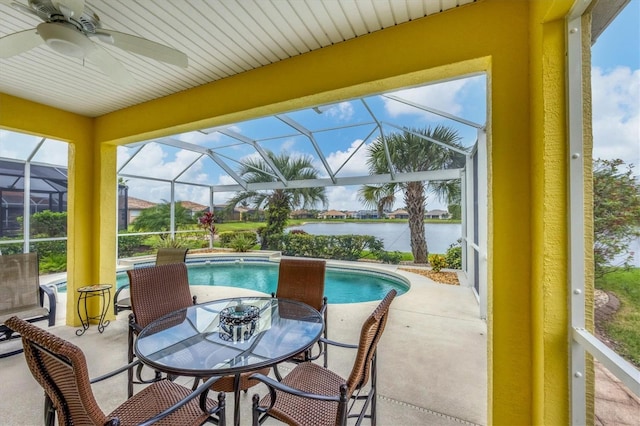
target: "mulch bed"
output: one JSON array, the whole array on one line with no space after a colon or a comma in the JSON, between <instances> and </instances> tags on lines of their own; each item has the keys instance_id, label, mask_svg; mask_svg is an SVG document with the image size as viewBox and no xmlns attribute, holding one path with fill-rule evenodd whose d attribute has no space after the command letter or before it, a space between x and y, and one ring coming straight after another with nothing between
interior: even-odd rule
<instances>
[{"instance_id":1,"label":"mulch bed","mask_svg":"<svg viewBox=\"0 0 640 426\"><path fill-rule=\"evenodd\" d=\"M429 269L416 268L404 267L400 267L397 269L421 275L430 279L438 283L450 285L459 285L457 273L453 272L448 272L442 271L436 272Z\"/></svg>"}]
</instances>

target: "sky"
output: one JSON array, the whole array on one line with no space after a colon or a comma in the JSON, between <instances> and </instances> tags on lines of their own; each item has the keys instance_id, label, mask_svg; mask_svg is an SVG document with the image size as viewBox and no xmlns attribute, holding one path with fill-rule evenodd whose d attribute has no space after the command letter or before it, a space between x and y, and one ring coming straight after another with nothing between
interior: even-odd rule
<instances>
[{"instance_id":1,"label":"sky","mask_svg":"<svg viewBox=\"0 0 640 426\"><path fill-rule=\"evenodd\" d=\"M477 138L477 129L472 125L460 123L387 96L372 95L364 98L364 104L360 99L344 101L318 107L322 113L308 109L284 113L285 120L292 120L311 131L331 170L338 178L355 177L368 177L367 150L378 134L371 110L387 135L398 130L397 126L420 129L444 125L455 129L460 137L459 144L472 148ZM118 163L133 195L140 181L133 177L143 175L146 169L156 177L170 178L177 176L186 166L191 165L179 180L218 185L237 184L234 180L209 158L197 160L198 154L156 143L145 146L138 154L139 147L119 149ZM486 77L482 74L436 84L400 90L388 94L462 118L483 127L486 122ZM321 179L329 176L309 137L297 133L282 120L274 117L266 117L234 124L230 130L245 137L257 140L262 149L286 153L292 157L306 155L311 159ZM174 135L171 139L195 144L199 147L213 150L224 159L246 160L260 155L250 143L244 143L212 130ZM329 201L327 208L339 210L358 210L363 208L358 199L358 186L326 187L326 194ZM205 188L179 186L176 190L177 197L207 204L208 194ZM166 184L146 184L145 193L168 200L170 187ZM214 197L214 204L223 204L234 192L217 192ZM399 193L397 207L402 207L402 194ZM237 169L238 163L230 161L230 166ZM150 170L149 164L157 165ZM437 201L432 195L430 200Z\"/></svg>"},{"instance_id":2,"label":"sky","mask_svg":"<svg viewBox=\"0 0 640 426\"><path fill-rule=\"evenodd\" d=\"M592 48L592 71L594 158L612 159L619 158L630 164L640 165L640 0L632 0L600 36ZM366 149L378 133L371 134L373 127L367 109L358 101L345 101L324 107L321 114L309 110L286 113L288 117L312 130L329 128L333 130L313 133L332 170L340 177L369 175L366 164ZM197 160L197 154L154 143L145 146L138 157L134 155L138 147L118 149L118 167L123 167L123 173L168 178L179 176L179 180L220 185L235 183L232 178L209 158ZM399 91L398 96L480 124L486 123L485 76L473 77ZM230 130L252 138L270 138L260 143L262 147L278 152L284 150L291 155L310 155L322 178L328 175L308 138L292 135L291 127L272 117L234 124ZM443 124L457 129L465 146L471 146L475 142L476 130L390 99L371 96L366 99L369 108L375 111L376 116L388 123L416 128ZM238 160L258 156L255 149L219 133L192 132L188 134L174 135L173 139L194 143L203 148L215 149L222 157ZM0 157L23 158L39 143L39 138L0 131ZM162 182L126 178L131 196L155 202L170 199L170 186ZM363 208L357 197L358 186L327 187L328 207L337 210L358 210ZM49 161L58 165L66 165L64 144L48 140L35 156L34 161ZM176 185L176 199L194 201L208 206L209 194L205 187ZM427 209L447 208L434 195L428 195ZM222 204L233 192L215 194L213 203ZM334 130L347 122L364 123L353 128ZM401 194L395 208L403 207ZM397 130L385 124L385 132ZM231 168L237 169L238 163L230 161Z\"/></svg>"},{"instance_id":3,"label":"sky","mask_svg":"<svg viewBox=\"0 0 640 426\"><path fill-rule=\"evenodd\" d=\"M609 159L619 158L627 163L636 165L635 173L640 175L640 111L640 0L632 0L600 36L592 47L592 74L594 158Z\"/></svg>"}]
</instances>

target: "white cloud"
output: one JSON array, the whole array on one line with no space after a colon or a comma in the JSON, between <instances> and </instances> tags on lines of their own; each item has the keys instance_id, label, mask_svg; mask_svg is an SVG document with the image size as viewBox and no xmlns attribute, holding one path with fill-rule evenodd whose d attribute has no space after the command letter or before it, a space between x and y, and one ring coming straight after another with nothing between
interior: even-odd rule
<instances>
[{"instance_id":1,"label":"white cloud","mask_svg":"<svg viewBox=\"0 0 640 426\"><path fill-rule=\"evenodd\" d=\"M328 208L336 210L356 210L360 209L357 194L357 187L326 187L326 193L328 201Z\"/></svg>"},{"instance_id":2,"label":"white cloud","mask_svg":"<svg viewBox=\"0 0 640 426\"><path fill-rule=\"evenodd\" d=\"M618 67L609 72L604 71L595 66L592 70L593 115L593 128L594 146L593 157L607 159L619 158L640 168L640 70L632 70L627 67Z\"/></svg>"},{"instance_id":3,"label":"white cloud","mask_svg":"<svg viewBox=\"0 0 640 426\"><path fill-rule=\"evenodd\" d=\"M293 139L286 139L282 144L280 150L280 152L285 151L289 152L293 151L296 141Z\"/></svg>"},{"instance_id":4,"label":"white cloud","mask_svg":"<svg viewBox=\"0 0 640 426\"><path fill-rule=\"evenodd\" d=\"M350 146L345 151L337 150L326 156L327 161L334 173L349 159L349 160L339 172L339 176L343 177L348 176L364 176L369 174L367 164L366 166L367 150L367 144L360 146L363 141L359 139L352 142ZM317 167L320 170L325 170L320 163ZM354 152L356 151L355 155L350 160L349 158Z\"/></svg>"},{"instance_id":5,"label":"white cloud","mask_svg":"<svg viewBox=\"0 0 640 426\"><path fill-rule=\"evenodd\" d=\"M341 121L346 121L350 120L354 113L353 105L349 102L341 102L334 105L322 113L328 116L333 117Z\"/></svg>"},{"instance_id":6,"label":"white cloud","mask_svg":"<svg viewBox=\"0 0 640 426\"><path fill-rule=\"evenodd\" d=\"M179 134L174 136L174 138L185 142L192 143L198 145L203 145L208 142L214 142L220 139L221 135L216 132L210 134L206 134L201 132L195 131Z\"/></svg>"},{"instance_id":7,"label":"white cloud","mask_svg":"<svg viewBox=\"0 0 640 426\"><path fill-rule=\"evenodd\" d=\"M35 151L42 139L41 137L18 133L4 130L0 130L0 157L15 159L25 160L33 155L32 161L52 165L67 167L68 163L68 144L54 139L47 138L43 144Z\"/></svg>"},{"instance_id":8,"label":"white cloud","mask_svg":"<svg viewBox=\"0 0 640 426\"><path fill-rule=\"evenodd\" d=\"M436 84L398 91L393 93L394 95L421 105L426 105L431 107L451 114L458 115L462 112L463 106L457 98L458 92L471 80L465 79L458 79ZM424 115L426 119L434 120L433 115L417 109L416 108L387 98L383 98L387 112L394 117L405 114L417 114Z\"/></svg>"}]
</instances>

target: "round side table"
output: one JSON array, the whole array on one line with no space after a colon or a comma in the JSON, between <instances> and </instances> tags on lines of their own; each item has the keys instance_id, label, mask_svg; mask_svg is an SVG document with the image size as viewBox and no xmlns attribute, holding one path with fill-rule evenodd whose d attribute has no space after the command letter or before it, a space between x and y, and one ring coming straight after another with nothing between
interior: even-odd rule
<instances>
[{"instance_id":1,"label":"round side table","mask_svg":"<svg viewBox=\"0 0 640 426\"><path fill-rule=\"evenodd\" d=\"M77 289L79 296L77 306L77 312L82 324L82 329L76 330L76 335L80 336L84 334L87 329L89 329L90 320L98 320L98 330L101 334L111 321L104 320L108 309L111 297L110 291L113 285L109 284L98 284L89 286L81 287ZM89 316L87 308L87 298L100 297L102 309L99 316ZM81 310L81 306L84 305L84 316Z\"/></svg>"}]
</instances>

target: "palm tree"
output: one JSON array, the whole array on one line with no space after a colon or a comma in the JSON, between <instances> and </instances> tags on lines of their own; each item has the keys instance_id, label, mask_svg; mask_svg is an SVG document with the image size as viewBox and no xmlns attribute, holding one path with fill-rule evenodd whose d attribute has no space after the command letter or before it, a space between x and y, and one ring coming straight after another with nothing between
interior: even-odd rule
<instances>
[{"instance_id":1,"label":"palm tree","mask_svg":"<svg viewBox=\"0 0 640 426\"><path fill-rule=\"evenodd\" d=\"M463 167L466 157L458 151L465 149L460 143L461 138L455 129L439 125L433 129L429 127L421 130L414 130L391 134L378 138L370 145L367 163L371 174L388 174L392 169L397 173L405 173ZM409 216L410 240L415 263L427 263L428 249L424 229L424 219L427 188L448 199L455 199L455 193L448 194L448 190L455 188L455 181L433 182L411 181L413 182L393 182L381 185L367 185L360 189L359 195L371 205L376 205L380 210L381 203L387 206L395 201L394 194L400 189L404 194L404 201ZM427 140L432 139L458 150L454 150Z\"/></svg>"},{"instance_id":2,"label":"palm tree","mask_svg":"<svg viewBox=\"0 0 640 426\"><path fill-rule=\"evenodd\" d=\"M238 192L229 201L229 205L232 209L236 204L246 201L252 204L257 208L266 207L267 224L262 233L262 249L270 248L270 241L271 236L282 234L291 211L297 208L310 208L320 202L326 207L327 199L324 187L314 187L310 188L289 188L260 191L251 190ZM319 172L313 165L313 157L305 155L294 156L284 152L277 155L270 151L265 151L268 158L280 172L286 181L314 179L318 178ZM263 157L251 157L242 161L238 174L248 183L254 183L277 182L278 180L268 163Z\"/></svg>"},{"instance_id":3,"label":"palm tree","mask_svg":"<svg viewBox=\"0 0 640 426\"><path fill-rule=\"evenodd\" d=\"M371 185L363 185L358 191L359 201L364 204L365 207L369 208L373 208L377 210L378 219L382 219L384 215L384 210L392 208L395 202L395 194L396 188L392 185L383 185L379 186Z\"/></svg>"}]
</instances>

